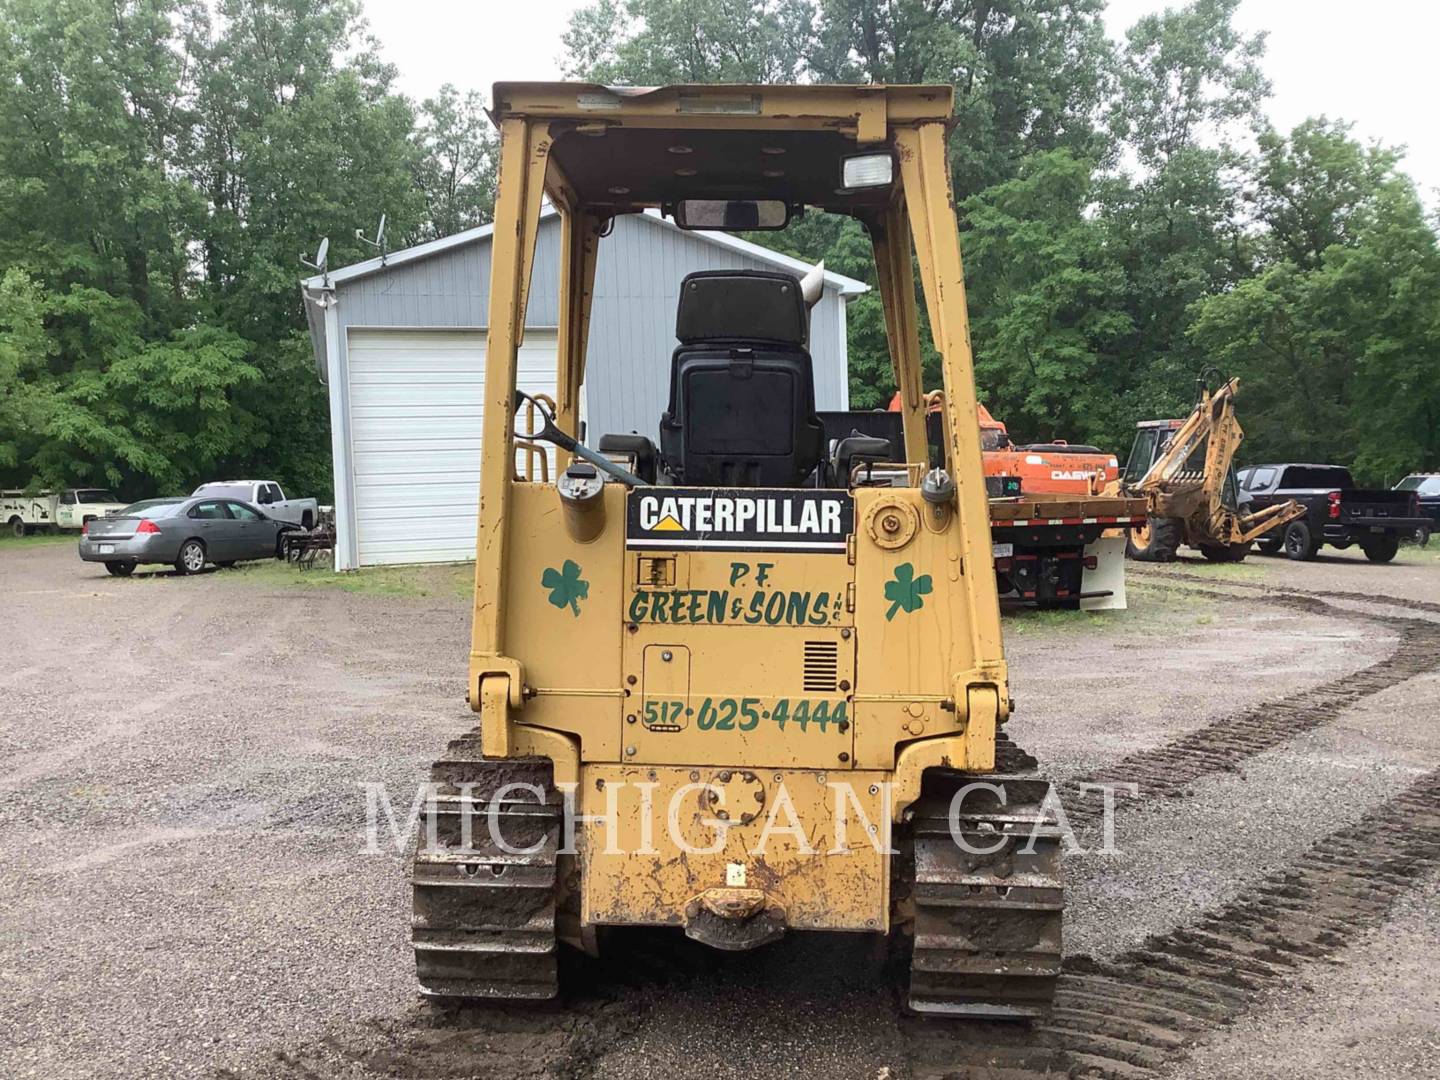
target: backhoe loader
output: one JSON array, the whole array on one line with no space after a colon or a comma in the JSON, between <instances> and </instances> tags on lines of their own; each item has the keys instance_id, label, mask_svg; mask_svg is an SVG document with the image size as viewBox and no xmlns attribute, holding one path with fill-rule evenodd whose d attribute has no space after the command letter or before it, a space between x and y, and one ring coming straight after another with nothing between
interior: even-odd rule
<instances>
[{"instance_id":1,"label":"backhoe loader","mask_svg":"<svg viewBox=\"0 0 1440 1080\"><path fill-rule=\"evenodd\" d=\"M1302 515L1305 509L1292 500L1251 513L1241 497L1235 475L1234 458L1244 434L1235 415L1234 399L1240 382L1233 378L1221 382L1212 394L1204 377L1198 380L1198 401L1187 419L1139 421L1137 435L1117 488L1121 493L1148 499L1147 523L1130 533L1126 554L1139 561L1172 562L1182 544L1198 548L1207 559L1217 562L1242 562L1257 537Z\"/></svg>"},{"instance_id":2,"label":"backhoe loader","mask_svg":"<svg viewBox=\"0 0 1440 1080\"><path fill-rule=\"evenodd\" d=\"M1012 707L999 618L959 244L946 154L954 91L946 86L674 86L639 90L583 84L503 83L492 96L501 145L488 319L479 513L468 699L479 720L434 764L423 838L414 863L412 939L422 993L439 998L547 998L557 994L557 948L615 946L613 927L665 927L720 950L751 950L801 930L891 935L909 961L908 1007L924 1014L1027 1018L1048 1012L1061 962L1060 834L1044 811L1049 786L1002 732ZM589 446L578 425L595 268L613 217L654 208L685 229L776 229L813 209L856 217L870 234L902 415L903 459L866 469L877 449L862 436L829 440L815 408L808 321L813 281L782 273L717 269L683 279L658 446L643 434L602 434ZM560 214L558 359L554 401L516 393L516 368L543 199ZM928 461L912 249L944 375L943 463ZM529 473L534 447L557 455L555 480Z\"/></svg>"}]
</instances>

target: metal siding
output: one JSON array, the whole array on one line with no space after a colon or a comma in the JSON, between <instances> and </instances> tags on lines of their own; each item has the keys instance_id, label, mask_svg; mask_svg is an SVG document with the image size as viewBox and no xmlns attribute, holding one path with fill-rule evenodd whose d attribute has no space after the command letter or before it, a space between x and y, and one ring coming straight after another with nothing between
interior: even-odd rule
<instances>
[{"instance_id":1,"label":"metal siding","mask_svg":"<svg viewBox=\"0 0 1440 1080\"><path fill-rule=\"evenodd\" d=\"M600 246L582 409L591 446L602 433L637 431L657 439L659 417L667 405L670 358L675 345L673 323L681 279L695 270L774 268L772 264L642 216L621 216ZM338 284L333 335L337 338L330 374L342 382L332 393L332 408L343 404L342 427L364 403L354 387L349 349L351 332L368 328L452 329L473 331L482 357L488 316L491 244L488 237ZM336 565L473 557L477 481L471 485L466 511L454 510L468 522L463 545L458 536L430 546L403 539L382 551L363 529L362 486L373 480L373 460L356 430L337 440L334 464L338 514L341 489L355 494L354 522L340 531L355 537L354 550ZM840 409L848 401L844 339L844 299L829 285L812 313L812 352L818 409ZM540 223L526 323L532 329L558 325L559 221L551 216ZM466 384L461 391L475 410L473 443L466 448L478 479L480 384ZM530 334L550 350L553 364L553 334ZM425 380L419 368L411 367L420 383ZM553 393L553 373L544 389Z\"/></svg>"}]
</instances>

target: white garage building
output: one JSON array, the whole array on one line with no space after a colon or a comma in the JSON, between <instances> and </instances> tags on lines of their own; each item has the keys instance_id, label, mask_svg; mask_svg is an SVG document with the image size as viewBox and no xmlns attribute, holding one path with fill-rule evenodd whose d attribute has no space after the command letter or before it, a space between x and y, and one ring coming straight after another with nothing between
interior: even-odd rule
<instances>
[{"instance_id":1,"label":"white garage building","mask_svg":"<svg viewBox=\"0 0 1440 1080\"><path fill-rule=\"evenodd\" d=\"M485 226L307 279L301 283L318 370L329 389L337 530L336 569L386 564L467 560L474 557L492 227ZM581 415L592 447L602 433L637 431L657 439L659 418L666 405L679 283L689 272L714 269L782 269L804 274L806 264L726 234L686 232L655 214L621 216L600 245ZM519 355L518 386L525 391L555 394L559 248L558 214L546 210L540 226L524 343ZM823 297L812 311L811 339L817 406L821 410L847 409L846 304L869 287L853 279L827 272Z\"/></svg>"}]
</instances>

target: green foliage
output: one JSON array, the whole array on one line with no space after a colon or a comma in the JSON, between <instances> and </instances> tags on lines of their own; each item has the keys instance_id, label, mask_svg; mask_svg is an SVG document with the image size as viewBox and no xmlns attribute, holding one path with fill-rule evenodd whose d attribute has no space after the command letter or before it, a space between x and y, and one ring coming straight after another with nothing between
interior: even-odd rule
<instances>
[{"instance_id":1,"label":"green foliage","mask_svg":"<svg viewBox=\"0 0 1440 1080\"><path fill-rule=\"evenodd\" d=\"M656 85L691 82L763 83L795 81L809 33L811 8L806 0L609 0L601 0L575 13L564 36L566 74L605 84Z\"/></svg>"},{"instance_id":2,"label":"green foliage","mask_svg":"<svg viewBox=\"0 0 1440 1080\"><path fill-rule=\"evenodd\" d=\"M822 82L947 83L957 88L957 128L950 148L956 191L962 198L1013 175L1018 162L1029 153L1065 147L1080 155L1097 156L1103 151L1103 138L1092 122L1106 96L1111 58L1102 20L1103 0L818 0L815 36L805 56L811 75Z\"/></svg>"},{"instance_id":3,"label":"green foliage","mask_svg":"<svg viewBox=\"0 0 1440 1080\"><path fill-rule=\"evenodd\" d=\"M958 93L950 156L961 221L976 370L983 399L1019 440L1067 437L1125 451L1136 420L1184 413L1199 369L1214 365L1243 378L1244 458L1309 458L1351 464L1364 479L1384 482L1414 468L1440 469L1440 263L1435 232L1392 150L1356 143L1345 124L1320 117L1278 134L1264 122L1263 38L1235 30L1236 0L1196 0L1140 19L1117 45L1104 38L1101 0L593 0L573 15L564 39L569 74L608 83L824 81L951 82ZM182 489L227 472L274 476L298 492L330 496L328 402L314 370L297 284L298 256L329 235L332 266L372 255L356 238L386 213L391 247L460 231L490 216L497 154L479 95L449 86L417 106L399 94L364 25L359 0L0 0L0 485L103 483L137 496ZM812 211L787 230L754 239L873 284L870 242L855 221ZM884 407L894 390L880 299L873 291L852 301L848 316L852 407ZM940 383L923 304L920 315L926 386Z\"/></svg>"},{"instance_id":4,"label":"green foliage","mask_svg":"<svg viewBox=\"0 0 1440 1080\"><path fill-rule=\"evenodd\" d=\"M420 124L415 136L418 143L415 182L426 199L424 234L430 238L452 235L490 220L493 208L499 144L484 113L484 97L473 90L462 96L453 85L445 84L437 96L422 103Z\"/></svg>"},{"instance_id":5,"label":"green foliage","mask_svg":"<svg viewBox=\"0 0 1440 1080\"><path fill-rule=\"evenodd\" d=\"M1314 125L1301 125L1287 148L1276 147L1277 173L1290 178L1296 194L1289 208L1330 206L1308 229L1287 235L1275 229L1266 235L1266 248L1296 257L1277 259L1228 292L1198 302L1191 336L1223 367L1242 378L1247 439L1242 451L1246 460L1318 460L1351 463L1361 481L1390 484L1409 471L1440 469L1440 383L1434 368L1440 349L1440 249L1411 185L1404 178L1382 172L1352 198L1335 199L1335 178L1325 169L1298 180L1313 149ZM1368 173L1375 159L1353 148L1340 156ZM1318 253L1303 246L1300 234L1334 240Z\"/></svg>"},{"instance_id":6,"label":"green foliage","mask_svg":"<svg viewBox=\"0 0 1440 1080\"><path fill-rule=\"evenodd\" d=\"M476 224L488 214L493 193L494 145L481 120L480 98L447 88L418 111L392 88L394 71L379 61L354 0L0 0L0 481L7 486L106 483L135 496L184 489L227 472L273 476L298 492L330 497L328 401L313 369L298 289L299 256L330 235L332 266L371 255L353 236L387 214L391 246Z\"/></svg>"},{"instance_id":7,"label":"green foliage","mask_svg":"<svg viewBox=\"0 0 1440 1080\"><path fill-rule=\"evenodd\" d=\"M992 403L1002 403L1006 422L1040 440L1106 441L1107 426L1123 422L1125 405L1114 396L1117 345L1132 328L1131 318L1116 302L1125 284L1120 269L1107 249L1102 225L1086 215L1093 185L1090 166L1062 149L1027 158L1016 178L990 188L962 204L966 227L966 270L976 357L976 380Z\"/></svg>"}]
</instances>

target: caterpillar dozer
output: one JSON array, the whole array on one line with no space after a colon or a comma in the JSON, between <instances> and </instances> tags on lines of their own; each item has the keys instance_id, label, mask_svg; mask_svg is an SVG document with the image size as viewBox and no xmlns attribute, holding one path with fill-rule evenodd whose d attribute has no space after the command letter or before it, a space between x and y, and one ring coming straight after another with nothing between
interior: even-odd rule
<instances>
[{"instance_id":1,"label":"caterpillar dozer","mask_svg":"<svg viewBox=\"0 0 1440 1080\"><path fill-rule=\"evenodd\" d=\"M1248 555L1255 538L1304 514L1304 508L1293 500L1252 512L1240 494L1233 461L1244 434L1234 412L1239 379L1222 380L1212 393L1204 376L1198 380L1198 401L1187 418L1138 422L1136 438L1117 486L1121 493L1149 500L1146 524L1131 531L1126 552L1133 559L1154 562L1173 562L1181 544L1197 548L1210 562L1240 562Z\"/></svg>"},{"instance_id":2,"label":"caterpillar dozer","mask_svg":"<svg viewBox=\"0 0 1440 1080\"><path fill-rule=\"evenodd\" d=\"M489 307L469 701L479 720L433 766L425 833L414 861L412 939L422 993L437 998L546 998L558 994L557 948L624 947L615 927L665 927L720 950L753 949L800 930L890 935L909 958L908 1006L924 1014L1028 1018L1048 1012L1059 972L1062 901L1058 843L1035 762L1002 734L1012 706L1002 645L957 226L946 158L954 91L944 86L674 86L644 90L572 84L501 83L492 97L501 146ZM827 441L815 404L807 322L813 276L726 269L688 275L681 284L673 356L652 358L670 393L657 434L600 434L593 449L581 436L579 411L596 262L614 216L660 209L682 229L779 229L808 208L857 217L871 236L902 415L903 460L864 470L878 448L863 436ZM554 399L516 394L516 368L543 199L559 212L559 345ZM928 461L913 256L943 367L944 462ZM555 453L555 481L538 466Z\"/></svg>"}]
</instances>

